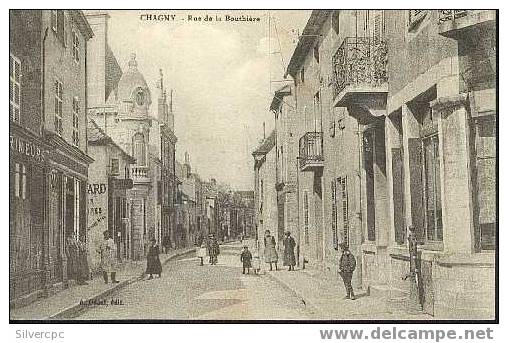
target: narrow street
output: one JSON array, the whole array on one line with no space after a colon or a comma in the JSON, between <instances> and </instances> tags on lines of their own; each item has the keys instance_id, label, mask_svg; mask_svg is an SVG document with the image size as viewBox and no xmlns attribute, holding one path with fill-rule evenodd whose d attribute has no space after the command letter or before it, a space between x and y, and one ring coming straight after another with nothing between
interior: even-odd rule
<instances>
[{"instance_id":1,"label":"narrow street","mask_svg":"<svg viewBox=\"0 0 508 343\"><path fill-rule=\"evenodd\" d=\"M207 264L199 267L198 258L192 253L169 262L164 266L162 278L136 282L105 299L108 304L92 306L75 319L83 320L132 319L194 319L235 320L290 319L312 319L313 315L299 298L283 288L267 275L243 275L239 259L240 245L222 245L218 265L214 266ZM110 305L112 299L121 301L124 305ZM283 270L278 273L288 272Z\"/></svg>"}]
</instances>

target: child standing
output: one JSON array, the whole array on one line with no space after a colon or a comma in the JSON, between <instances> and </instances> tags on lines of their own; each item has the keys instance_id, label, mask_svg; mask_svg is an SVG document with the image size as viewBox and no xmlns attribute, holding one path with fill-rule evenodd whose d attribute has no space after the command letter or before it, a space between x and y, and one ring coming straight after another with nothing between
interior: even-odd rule
<instances>
[{"instance_id":1,"label":"child standing","mask_svg":"<svg viewBox=\"0 0 508 343\"><path fill-rule=\"evenodd\" d=\"M203 261L207 254L207 250L205 245L204 243L198 248L197 255L200 259L200 266L202 266L204 265Z\"/></svg>"},{"instance_id":2,"label":"child standing","mask_svg":"<svg viewBox=\"0 0 508 343\"><path fill-rule=\"evenodd\" d=\"M245 270L247 269L247 273L250 274L250 269L252 266L251 262L252 260L252 255L247 246L245 245L241 254L241 258L240 259L243 264L243 269L242 274L245 274Z\"/></svg>"},{"instance_id":3,"label":"child standing","mask_svg":"<svg viewBox=\"0 0 508 343\"><path fill-rule=\"evenodd\" d=\"M261 267L261 261L258 253L255 252L254 255L252 264L254 273L257 275L259 274Z\"/></svg>"}]
</instances>

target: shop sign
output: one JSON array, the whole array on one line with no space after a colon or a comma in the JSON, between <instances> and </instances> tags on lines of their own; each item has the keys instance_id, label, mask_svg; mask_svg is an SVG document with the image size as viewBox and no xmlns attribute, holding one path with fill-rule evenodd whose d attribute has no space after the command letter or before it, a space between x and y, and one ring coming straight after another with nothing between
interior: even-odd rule
<instances>
[{"instance_id":1,"label":"shop sign","mask_svg":"<svg viewBox=\"0 0 508 343\"><path fill-rule=\"evenodd\" d=\"M10 135L10 151L33 159L37 162L43 162L44 158L43 151L41 146L27 139L21 138L14 135Z\"/></svg>"}]
</instances>

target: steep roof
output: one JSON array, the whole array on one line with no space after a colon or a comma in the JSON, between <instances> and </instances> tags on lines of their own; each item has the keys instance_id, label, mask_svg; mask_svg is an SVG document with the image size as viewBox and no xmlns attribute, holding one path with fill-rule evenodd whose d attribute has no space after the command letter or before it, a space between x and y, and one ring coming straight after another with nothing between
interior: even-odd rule
<instances>
[{"instance_id":1,"label":"steep roof","mask_svg":"<svg viewBox=\"0 0 508 343\"><path fill-rule=\"evenodd\" d=\"M309 19L300 37L297 45L286 70L284 77L288 75L295 77L296 74L309 51L314 47L315 42L319 37L319 33L325 21L332 12L332 10L313 10Z\"/></svg>"},{"instance_id":2,"label":"steep roof","mask_svg":"<svg viewBox=\"0 0 508 343\"><path fill-rule=\"evenodd\" d=\"M275 145L275 134L276 136L275 130L272 130L272 131L268 137L263 140L260 144L254 151L252 154L253 156L260 155L266 155Z\"/></svg>"},{"instance_id":3,"label":"steep roof","mask_svg":"<svg viewBox=\"0 0 508 343\"><path fill-rule=\"evenodd\" d=\"M131 163L136 163L136 159L130 155L114 142L112 138L105 133L97 124L93 119L88 119L87 128L87 132L88 144L93 145L111 145L115 147L121 151L125 156L127 160Z\"/></svg>"}]
</instances>

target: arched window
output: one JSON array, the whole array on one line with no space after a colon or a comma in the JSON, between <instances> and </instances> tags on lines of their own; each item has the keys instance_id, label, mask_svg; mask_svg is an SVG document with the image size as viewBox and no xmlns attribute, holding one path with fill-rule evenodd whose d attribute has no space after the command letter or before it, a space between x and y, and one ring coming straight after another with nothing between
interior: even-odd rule
<instances>
[{"instance_id":1,"label":"arched window","mask_svg":"<svg viewBox=\"0 0 508 343\"><path fill-rule=\"evenodd\" d=\"M133 138L133 155L137 161L137 165L144 166L146 165L146 148L143 134L139 133L136 133Z\"/></svg>"}]
</instances>

